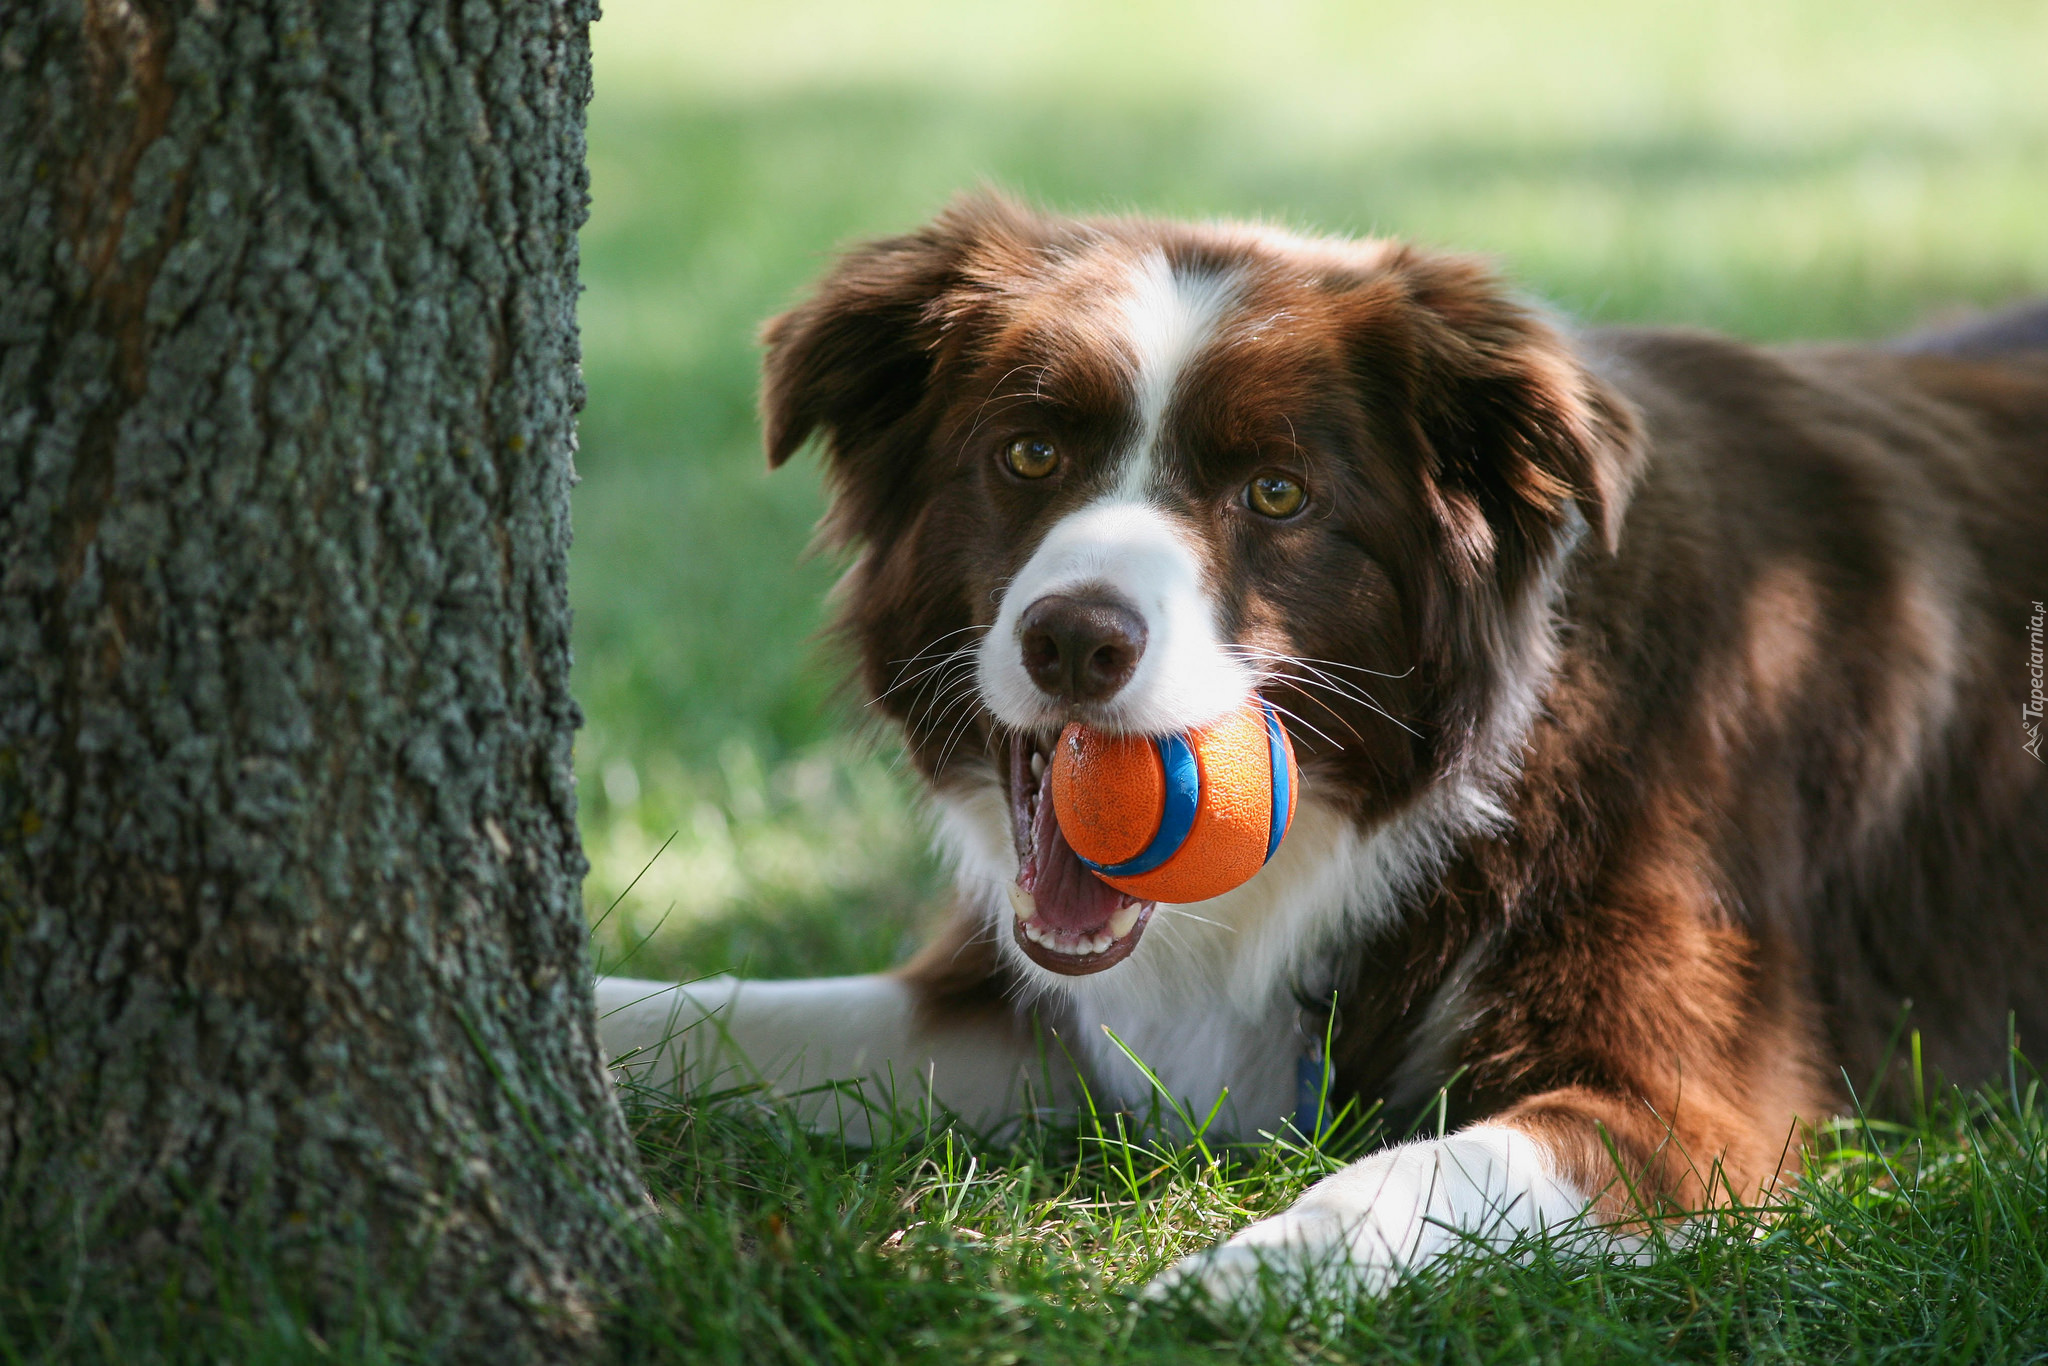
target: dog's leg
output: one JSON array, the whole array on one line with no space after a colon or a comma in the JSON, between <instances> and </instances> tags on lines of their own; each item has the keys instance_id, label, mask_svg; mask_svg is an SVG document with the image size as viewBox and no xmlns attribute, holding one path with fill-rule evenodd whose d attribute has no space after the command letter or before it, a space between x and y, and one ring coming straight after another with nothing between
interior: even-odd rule
<instances>
[{"instance_id":1,"label":"dog's leg","mask_svg":"<svg viewBox=\"0 0 2048 1366\"><path fill-rule=\"evenodd\" d=\"M1071 1071L1055 1039L1042 1041L1028 1022L1006 1011L936 1017L924 1009L915 985L894 974L789 981L747 981L721 976L683 985L604 977L595 982L601 1043L624 1079L642 1086L701 1094L759 1082L794 1100L805 1123L869 1141L883 1115L919 1119L928 1103L984 1127L1038 1106L1062 1104L1070 1093ZM827 1088L833 1082L855 1082L859 1089Z\"/></svg>"},{"instance_id":2,"label":"dog's leg","mask_svg":"<svg viewBox=\"0 0 2048 1366\"><path fill-rule=\"evenodd\" d=\"M703 1094L760 1083L793 1100L805 1123L867 1142L882 1115L921 1120L928 1104L983 1128L1039 1107L1068 1105L1074 1093L1072 1065L1058 1040L1013 1005L993 972L994 956L963 952L959 946L974 929L968 924L943 937L911 964L896 973L788 981L746 981L722 975L682 985L603 976L595 981L600 1042L624 1082L684 1094Z\"/></svg>"},{"instance_id":3,"label":"dog's leg","mask_svg":"<svg viewBox=\"0 0 2048 1366\"><path fill-rule=\"evenodd\" d=\"M1222 1245L1184 1259L1151 1283L1148 1295L1167 1298L1185 1283L1219 1303L1256 1308L1263 1293L1262 1279L1289 1286L1294 1293L1311 1286L1339 1298L1382 1293L1404 1272L1459 1250L1502 1250L1533 1234L1579 1237L1610 1254L1632 1250L1636 1240L1609 1236L1587 1215L1595 1196L1566 1175L1547 1141L1512 1124L1485 1122L1440 1139L1414 1142L1381 1151L1323 1179L1281 1214L1252 1224Z\"/></svg>"}]
</instances>

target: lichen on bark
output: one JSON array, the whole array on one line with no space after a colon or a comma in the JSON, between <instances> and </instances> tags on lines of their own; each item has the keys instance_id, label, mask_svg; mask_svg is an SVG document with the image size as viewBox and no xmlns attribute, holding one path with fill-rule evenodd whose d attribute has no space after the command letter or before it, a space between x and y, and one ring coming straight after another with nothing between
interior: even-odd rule
<instances>
[{"instance_id":1,"label":"lichen on bark","mask_svg":"<svg viewBox=\"0 0 2048 1366\"><path fill-rule=\"evenodd\" d=\"M91 1226L93 1264L198 1297L209 1220L263 1228L308 1276L403 1264L419 1329L535 1358L590 1339L590 1310L622 1266L618 1225L640 1202L630 1144L595 1050L570 769L568 502L580 385L574 311L591 4L531 0L26 0L0 10L0 1173L0 1238Z\"/></svg>"}]
</instances>

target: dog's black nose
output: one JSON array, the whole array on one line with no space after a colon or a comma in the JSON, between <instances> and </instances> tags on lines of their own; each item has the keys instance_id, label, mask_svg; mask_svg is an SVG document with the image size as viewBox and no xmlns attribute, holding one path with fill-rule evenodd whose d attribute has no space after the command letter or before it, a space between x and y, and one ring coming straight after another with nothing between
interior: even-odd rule
<instances>
[{"instance_id":1,"label":"dog's black nose","mask_svg":"<svg viewBox=\"0 0 2048 1366\"><path fill-rule=\"evenodd\" d=\"M1110 698L1130 679L1144 651L1148 633L1136 610L1112 597L1049 595L1031 604L1020 621L1020 640L1025 667L1036 684L1047 693L1074 702L1098 702Z\"/></svg>"}]
</instances>

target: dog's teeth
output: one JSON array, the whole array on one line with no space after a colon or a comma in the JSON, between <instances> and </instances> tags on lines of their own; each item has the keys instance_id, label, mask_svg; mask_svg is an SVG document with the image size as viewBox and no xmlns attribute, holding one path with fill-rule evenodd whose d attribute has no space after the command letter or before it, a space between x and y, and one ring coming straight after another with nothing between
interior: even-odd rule
<instances>
[{"instance_id":1,"label":"dog's teeth","mask_svg":"<svg viewBox=\"0 0 2048 1366\"><path fill-rule=\"evenodd\" d=\"M1035 898L1027 890L1013 884L1008 890L1012 907L1016 914L1018 930L1024 938L1054 952L1072 957L1087 957L1103 954L1131 932L1137 921L1140 908L1132 905L1119 910L1101 931L1086 935L1077 935L1069 931L1048 927L1036 918Z\"/></svg>"},{"instance_id":2,"label":"dog's teeth","mask_svg":"<svg viewBox=\"0 0 2048 1366\"><path fill-rule=\"evenodd\" d=\"M1045 761L1042 753L1035 751L1031 754L1030 763L1031 772L1034 779L1042 777Z\"/></svg>"}]
</instances>

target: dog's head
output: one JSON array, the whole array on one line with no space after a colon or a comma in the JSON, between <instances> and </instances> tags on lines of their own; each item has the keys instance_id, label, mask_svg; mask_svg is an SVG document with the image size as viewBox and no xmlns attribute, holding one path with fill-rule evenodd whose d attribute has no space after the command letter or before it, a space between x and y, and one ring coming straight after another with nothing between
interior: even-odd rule
<instances>
[{"instance_id":1,"label":"dog's head","mask_svg":"<svg viewBox=\"0 0 2048 1366\"><path fill-rule=\"evenodd\" d=\"M960 203L923 231L853 249L808 300L768 324L764 414L769 461L779 466L815 433L823 434L833 499L824 534L857 553L838 605L868 696L903 728L910 754L951 812L960 852L994 881L1019 878L1032 895L1011 897L1015 952L1056 975L1099 972L1133 952L1148 914L1086 873L1041 815L1040 763L1058 729L1075 718L1111 731L1162 734L1217 720L1258 692L1290 718L1309 800L1366 830L1469 764L1525 681L1558 559L1582 530L1613 545L1637 458L1633 420L1555 331L1509 296L1482 265L1386 243L1312 239L1259 227L1046 217L986 196Z\"/></svg>"}]
</instances>

